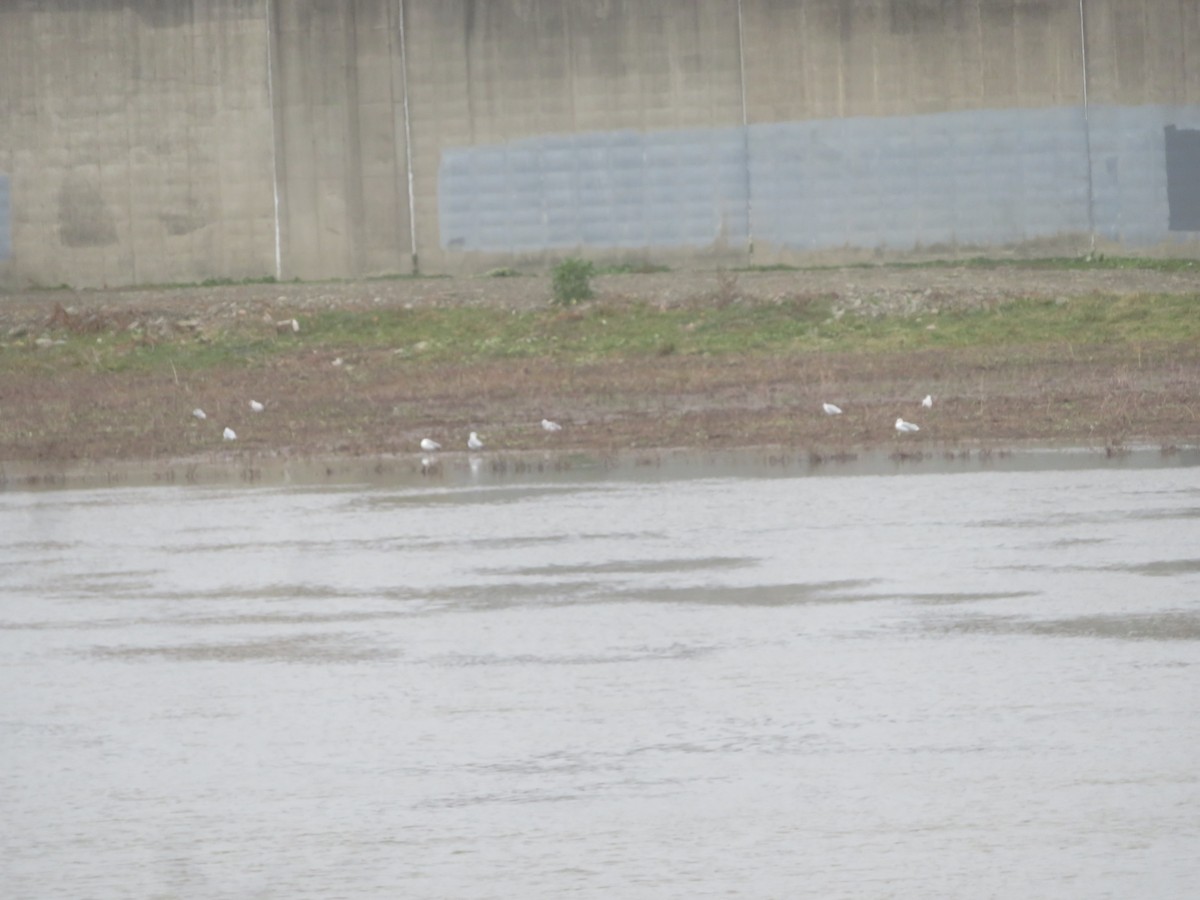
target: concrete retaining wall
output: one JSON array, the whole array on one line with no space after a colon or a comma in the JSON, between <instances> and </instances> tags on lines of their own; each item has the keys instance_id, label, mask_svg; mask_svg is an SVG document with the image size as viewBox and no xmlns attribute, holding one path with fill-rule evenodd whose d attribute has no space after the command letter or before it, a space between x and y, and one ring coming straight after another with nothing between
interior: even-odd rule
<instances>
[{"instance_id":1,"label":"concrete retaining wall","mask_svg":"<svg viewBox=\"0 0 1200 900\"><path fill-rule=\"evenodd\" d=\"M11 239L10 280L32 284L114 285L268 275L274 271L274 231L271 129L266 66L266 33L261 4L242 0L200 0L184 3L59 1L0 5L0 169L10 181Z\"/></svg>"},{"instance_id":2,"label":"concrete retaining wall","mask_svg":"<svg viewBox=\"0 0 1200 900\"><path fill-rule=\"evenodd\" d=\"M289 0L270 4L278 179L280 188L281 264L286 277L313 278L404 272L411 269L411 239L407 179L407 142L404 126L404 90L398 5L390 0Z\"/></svg>"},{"instance_id":3,"label":"concrete retaining wall","mask_svg":"<svg viewBox=\"0 0 1200 900\"><path fill-rule=\"evenodd\" d=\"M631 0L39 0L0 8L0 283L95 285L274 276L313 278L411 272L478 271L498 265L546 263L567 254L685 263L772 262L1011 251L1038 254L1102 250L1200 255L1200 3L1183 0Z\"/></svg>"}]
</instances>

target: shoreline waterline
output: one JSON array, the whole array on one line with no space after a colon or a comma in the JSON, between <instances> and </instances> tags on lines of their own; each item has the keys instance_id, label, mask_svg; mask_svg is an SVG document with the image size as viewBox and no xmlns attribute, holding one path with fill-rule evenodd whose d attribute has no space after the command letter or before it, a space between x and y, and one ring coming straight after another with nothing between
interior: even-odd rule
<instances>
[{"instance_id":1,"label":"shoreline waterline","mask_svg":"<svg viewBox=\"0 0 1200 900\"><path fill-rule=\"evenodd\" d=\"M1070 470L1113 467L1139 469L1200 466L1200 443L1140 443L1116 447L1036 442L1022 443L930 446L898 441L891 444L852 448L808 448L777 445L711 449L681 447L616 450L490 450L480 453L445 451L434 454L410 452L356 456L332 454L224 453L165 460L109 460L60 463L11 461L0 463L0 491L199 485L222 486L416 485L467 486L484 482L491 484L607 478L638 481L652 471L655 479L785 474L794 476L836 475L937 474L986 471Z\"/></svg>"}]
</instances>

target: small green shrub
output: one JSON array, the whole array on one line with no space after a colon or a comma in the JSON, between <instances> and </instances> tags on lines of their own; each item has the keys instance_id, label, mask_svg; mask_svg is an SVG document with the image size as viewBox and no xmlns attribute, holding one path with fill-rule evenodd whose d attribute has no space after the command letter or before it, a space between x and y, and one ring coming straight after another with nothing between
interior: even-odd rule
<instances>
[{"instance_id":1,"label":"small green shrub","mask_svg":"<svg viewBox=\"0 0 1200 900\"><path fill-rule=\"evenodd\" d=\"M569 306L594 297L590 281L595 272L595 265L590 261L574 258L567 258L553 268L553 302L558 305Z\"/></svg>"}]
</instances>

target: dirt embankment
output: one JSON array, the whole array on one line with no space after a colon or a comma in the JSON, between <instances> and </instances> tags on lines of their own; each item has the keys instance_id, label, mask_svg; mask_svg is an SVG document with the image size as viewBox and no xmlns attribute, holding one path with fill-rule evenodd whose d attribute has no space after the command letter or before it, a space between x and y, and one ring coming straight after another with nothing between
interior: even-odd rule
<instances>
[{"instance_id":1,"label":"dirt embankment","mask_svg":"<svg viewBox=\"0 0 1200 900\"><path fill-rule=\"evenodd\" d=\"M920 453L962 446L1001 446L1029 442L1066 442L1119 450L1129 443L1186 444L1200 437L1200 348L1176 345L1164 348L1119 345L1077 348L1055 344L889 353L814 353L756 357L675 355L572 364L552 359L506 359L457 364L398 365L390 347L276 353L254 366L190 372L93 371L53 364L54 317L70 316L73 329L139 329L166 341L217 332L239 321L302 322L315 310L488 304L511 309L542 307L550 300L550 281L545 276L282 284L84 292L42 291L0 296L0 352L29 352L40 340L47 351L44 365L21 368L0 385L0 460L60 465L89 461L178 459L209 456L413 454L422 435L436 437L448 449L464 449L468 429L482 433L492 453L540 449L616 452L633 448L779 445L815 455L849 453L862 446L894 446L897 453ZM595 287L606 302L639 301L665 307L709 303L754 303L807 295L832 298L836 314L901 315L991 305L1019 296L1068 297L1092 294L1196 293L1198 273L1110 269L1053 269L1002 267L850 269L794 272L628 274L596 278ZM892 426L897 415L921 423L919 434L898 436ZM839 403L845 414L828 418L819 411L823 399ZM550 435L538 425L543 416L563 422L564 431ZM221 441L224 426L237 430L237 442ZM249 397L266 403L261 414L249 409ZM925 393L936 398L932 410L919 406ZM203 422L190 414L197 406L209 415Z\"/></svg>"}]
</instances>

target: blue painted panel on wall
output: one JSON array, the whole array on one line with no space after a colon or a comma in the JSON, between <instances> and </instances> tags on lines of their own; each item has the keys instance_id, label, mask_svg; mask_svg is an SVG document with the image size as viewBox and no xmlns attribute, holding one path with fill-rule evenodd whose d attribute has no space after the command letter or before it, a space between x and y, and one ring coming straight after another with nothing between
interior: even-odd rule
<instances>
[{"instance_id":1,"label":"blue painted panel on wall","mask_svg":"<svg viewBox=\"0 0 1200 900\"><path fill-rule=\"evenodd\" d=\"M744 137L738 128L648 132L622 131L536 138L499 146L455 148L443 152L439 174L439 213L441 246L451 250L516 252L588 246L635 248L650 246L706 246L723 239L737 246L747 241L747 181L744 163Z\"/></svg>"},{"instance_id":2,"label":"blue painted panel on wall","mask_svg":"<svg viewBox=\"0 0 1200 900\"><path fill-rule=\"evenodd\" d=\"M800 123L776 123L751 127L751 169L755 237L787 249L814 250L838 247L909 249L938 244L1008 243L1087 228L1086 146L1079 109L968 112L903 118L860 118Z\"/></svg>"},{"instance_id":3,"label":"blue painted panel on wall","mask_svg":"<svg viewBox=\"0 0 1200 900\"><path fill-rule=\"evenodd\" d=\"M5 261L11 259L11 218L10 181L7 175L0 173L0 261Z\"/></svg>"},{"instance_id":4,"label":"blue painted panel on wall","mask_svg":"<svg viewBox=\"0 0 1200 900\"><path fill-rule=\"evenodd\" d=\"M982 110L906 117L868 117L645 133L626 131L532 138L507 144L445 150L439 174L440 243L448 250L518 252L577 247L622 248L738 246L753 232L755 241L787 249L881 248L903 251L939 245L1000 245L1095 230L1100 237L1134 246L1170 240L1164 128L1200 128L1200 107L1092 107L1086 120L1082 108Z\"/></svg>"}]
</instances>

